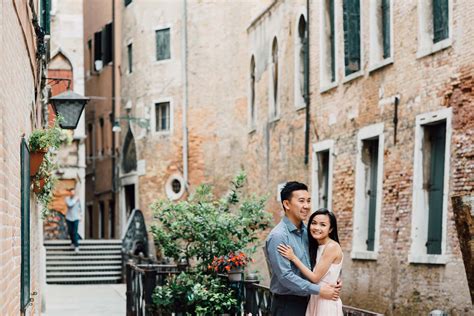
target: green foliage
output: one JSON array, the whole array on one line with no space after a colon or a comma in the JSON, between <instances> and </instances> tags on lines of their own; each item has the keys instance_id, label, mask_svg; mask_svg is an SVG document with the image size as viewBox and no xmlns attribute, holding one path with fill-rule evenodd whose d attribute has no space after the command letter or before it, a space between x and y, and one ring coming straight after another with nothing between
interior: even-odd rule
<instances>
[{"instance_id":1,"label":"green foliage","mask_svg":"<svg viewBox=\"0 0 474 316\"><path fill-rule=\"evenodd\" d=\"M68 138L69 138L68 133L60 128L59 122L63 119L59 116L55 121L54 126L44 129L39 129L33 131L29 138L29 148L31 152L52 148L54 149L58 149L60 145L69 141Z\"/></svg>"},{"instance_id":2,"label":"green foliage","mask_svg":"<svg viewBox=\"0 0 474 316\"><path fill-rule=\"evenodd\" d=\"M55 171L58 169L58 165L55 160L55 156L52 152L48 152L45 156L37 174L33 177L32 181L35 186L39 186L40 180L43 179L45 183L42 189L37 193L37 197L42 206L41 214L42 218L46 218L49 214L49 210L48 206L51 201L53 197L53 191L58 179L55 175Z\"/></svg>"},{"instance_id":3,"label":"green foliage","mask_svg":"<svg viewBox=\"0 0 474 316\"><path fill-rule=\"evenodd\" d=\"M229 311L237 305L234 292L228 288L225 281L219 278L201 273L182 273L169 281L166 285L157 287L153 295L153 301L156 307L162 312L168 313L177 312L186 313L186 315L219 315Z\"/></svg>"},{"instance_id":4,"label":"green foliage","mask_svg":"<svg viewBox=\"0 0 474 316\"><path fill-rule=\"evenodd\" d=\"M159 225L152 225L151 229L157 249L161 250L165 256L171 257L176 260L181 257L185 257L189 261L194 259L200 269L205 271L215 257L223 256L241 251L249 254L254 252L259 233L266 229L270 222L270 216L264 209L266 198L258 197L243 198L240 193L246 180L246 176L242 171L232 182L231 189L226 196L218 200L212 195L212 187L205 185L200 185L189 200L177 203L166 201L157 201L151 206Z\"/></svg>"}]
</instances>

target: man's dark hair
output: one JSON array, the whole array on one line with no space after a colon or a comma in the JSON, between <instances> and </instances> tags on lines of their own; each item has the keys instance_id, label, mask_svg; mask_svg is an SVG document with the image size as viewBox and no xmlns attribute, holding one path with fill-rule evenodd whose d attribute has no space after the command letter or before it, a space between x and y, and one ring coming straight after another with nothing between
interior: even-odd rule
<instances>
[{"instance_id":1,"label":"man's dark hair","mask_svg":"<svg viewBox=\"0 0 474 316\"><path fill-rule=\"evenodd\" d=\"M303 191L308 191L308 186L303 183L298 182L294 181L289 181L291 182L287 182L281 191L280 194L282 205L284 200L290 200L294 191L305 190Z\"/></svg>"}]
</instances>

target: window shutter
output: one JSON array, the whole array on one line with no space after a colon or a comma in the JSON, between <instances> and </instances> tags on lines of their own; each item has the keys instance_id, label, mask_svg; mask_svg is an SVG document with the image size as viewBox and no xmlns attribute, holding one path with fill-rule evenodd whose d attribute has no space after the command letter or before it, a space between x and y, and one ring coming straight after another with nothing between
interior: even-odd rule
<instances>
[{"instance_id":1,"label":"window shutter","mask_svg":"<svg viewBox=\"0 0 474 316\"><path fill-rule=\"evenodd\" d=\"M436 43L449 37L449 4L448 0L433 0L433 42Z\"/></svg>"},{"instance_id":2,"label":"window shutter","mask_svg":"<svg viewBox=\"0 0 474 316\"><path fill-rule=\"evenodd\" d=\"M41 26L45 35L50 35L50 22L51 0L41 0L41 4L40 21Z\"/></svg>"},{"instance_id":3,"label":"window shutter","mask_svg":"<svg viewBox=\"0 0 474 316\"><path fill-rule=\"evenodd\" d=\"M97 71L99 71L96 66L95 61L102 61L102 31L100 31L95 33L94 34L94 69Z\"/></svg>"},{"instance_id":4,"label":"window shutter","mask_svg":"<svg viewBox=\"0 0 474 316\"><path fill-rule=\"evenodd\" d=\"M157 58L158 62L160 60L170 59L170 29L168 28L167 29L157 30L156 32Z\"/></svg>"},{"instance_id":5,"label":"window shutter","mask_svg":"<svg viewBox=\"0 0 474 316\"><path fill-rule=\"evenodd\" d=\"M430 139L431 144L430 175L428 191L429 214L428 221L428 240L426 245L428 254L441 254L442 252L441 246L442 240L442 218L443 200L444 178L444 165L446 128L444 123L429 127Z\"/></svg>"},{"instance_id":6,"label":"window shutter","mask_svg":"<svg viewBox=\"0 0 474 316\"><path fill-rule=\"evenodd\" d=\"M390 57L390 43L391 39L390 28L390 0L382 0L382 25L383 47L383 58L385 59L389 57Z\"/></svg>"},{"instance_id":7,"label":"window shutter","mask_svg":"<svg viewBox=\"0 0 474 316\"><path fill-rule=\"evenodd\" d=\"M127 6L133 1L131 0L124 0L124 5Z\"/></svg>"},{"instance_id":8,"label":"window shutter","mask_svg":"<svg viewBox=\"0 0 474 316\"><path fill-rule=\"evenodd\" d=\"M334 8L334 0L329 0L329 9L330 29L330 39L331 59L331 82L335 82L335 29Z\"/></svg>"},{"instance_id":9,"label":"window shutter","mask_svg":"<svg viewBox=\"0 0 474 316\"><path fill-rule=\"evenodd\" d=\"M112 23L108 23L110 24L105 25L102 31L102 50L103 62L104 66L106 65L113 60L113 55L112 57L113 49L113 44L112 27Z\"/></svg>"},{"instance_id":10,"label":"window shutter","mask_svg":"<svg viewBox=\"0 0 474 316\"><path fill-rule=\"evenodd\" d=\"M22 139L21 144L21 287L20 292L21 310L24 311L31 301L30 294L30 154L25 139Z\"/></svg>"},{"instance_id":11,"label":"window shutter","mask_svg":"<svg viewBox=\"0 0 474 316\"><path fill-rule=\"evenodd\" d=\"M348 75L357 71L360 70L360 0L344 0L343 5L343 15L344 21L343 25L344 29L345 61L345 74Z\"/></svg>"}]
</instances>

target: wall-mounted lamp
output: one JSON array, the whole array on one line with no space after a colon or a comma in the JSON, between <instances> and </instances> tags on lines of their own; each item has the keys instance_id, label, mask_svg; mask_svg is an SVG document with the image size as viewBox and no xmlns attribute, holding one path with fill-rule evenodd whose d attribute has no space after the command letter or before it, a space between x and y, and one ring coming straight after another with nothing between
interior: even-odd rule
<instances>
[{"instance_id":1,"label":"wall-mounted lamp","mask_svg":"<svg viewBox=\"0 0 474 316\"><path fill-rule=\"evenodd\" d=\"M113 125L112 132L117 133L121 132L120 121L123 120L127 121L128 123L133 122L142 128L149 129L150 124L150 120L145 118L138 117L134 117L129 115L122 117L116 117Z\"/></svg>"},{"instance_id":2,"label":"wall-mounted lamp","mask_svg":"<svg viewBox=\"0 0 474 316\"><path fill-rule=\"evenodd\" d=\"M64 118L59 123L61 128L66 129L74 129L76 128L84 108L89 99L88 97L85 97L70 90L68 90L60 94L49 99L51 103L56 115Z\"/></svg>"}]
</instances>

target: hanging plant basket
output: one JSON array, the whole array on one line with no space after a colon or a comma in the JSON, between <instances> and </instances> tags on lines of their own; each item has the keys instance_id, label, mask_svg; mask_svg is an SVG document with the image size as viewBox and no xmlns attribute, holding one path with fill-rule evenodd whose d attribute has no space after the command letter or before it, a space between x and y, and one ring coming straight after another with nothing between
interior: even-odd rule
<instances>
[{"instance_id":1,"label":"hanging plant basket","mask_svg":"<svg viewBox=\"0 0 474 316\"><path fill-rule=\"evenodd\" d=\"M46 149L43 149L33 152L30 153L30 176L32 176L36 175L39 170L39 168L43 161L45 154L49 151Z\"/></svg>"},{"instance_id":2,"label":"hanging plant basket","mask_svg":"<svg viewBox=\"0 0 474 316\"><path fill-rule=\"evenodd\" d=\"M39 193L41 192L46 183L46 179L43 178L33 181L33 192L38 194Z\"/></svg>"}]
</instances>

